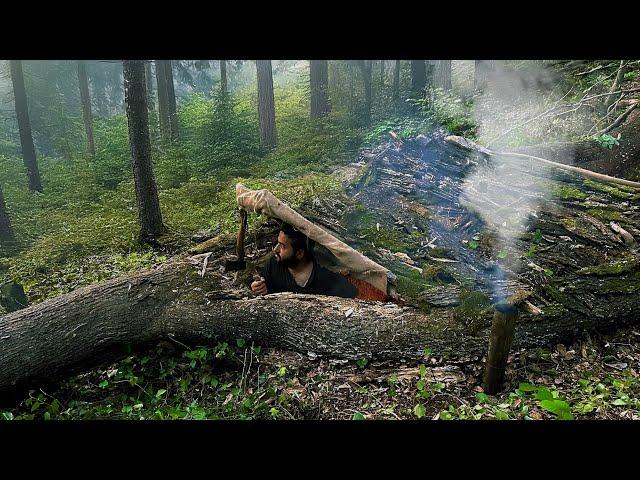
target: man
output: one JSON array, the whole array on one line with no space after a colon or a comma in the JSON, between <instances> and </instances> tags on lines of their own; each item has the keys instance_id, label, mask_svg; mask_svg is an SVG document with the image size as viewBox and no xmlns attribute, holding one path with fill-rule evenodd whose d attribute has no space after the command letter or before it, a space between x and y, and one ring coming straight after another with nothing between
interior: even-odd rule
<instances>
[{"instance_id":1,"label":"man","mask_svg":"<svg viewBox=\"0 0 640 480\"><path fill-rule=\"evenodd\" d=\"M264 295L268 293L288 292L312 294L330 295L348 298L353 298L358 294L358 290L343 276L318 265L313 255L314 242L290 225L283 223L277 239L277 243L273 250L274 254L261 272L262 278L251 283L251 290L258 295Z\"/></svg>"}]
</instances>

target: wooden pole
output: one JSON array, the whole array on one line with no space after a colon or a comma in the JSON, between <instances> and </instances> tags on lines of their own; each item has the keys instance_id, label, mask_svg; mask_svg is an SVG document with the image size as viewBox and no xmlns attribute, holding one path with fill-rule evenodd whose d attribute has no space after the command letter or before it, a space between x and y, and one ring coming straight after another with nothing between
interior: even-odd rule
<instances>
[{"instance_id":1,"label":"wooden pole","mask_svg":"<svg viewBox=\"0 0 640 480\"><path fill-rule=\"evenodd\" d=\"M524 158L535 160L560 169L573 172L587 178L592 178L599 181L630 186L636 188L640 188L640 182L637 182L610 176L570 165L563 164L535 156L525 154L510 152L498 152L490 150L463 137L453 135L445 137L445 141L459 146L463 149L477 151L486 155L493 156L508 156Z\"/></svg>"},{"instance_id":2,"label":"wooden pole","mask_svg":"<svg viewBox=\"0 0 640 480\"><path fill-rule=\"evenodd\" d=\"M495 309L489 343L489 347L483 381L483 388L486 394L494 394L498 392L502 386L509 351L514 335L517 316L517 308L509 302L504 301L495 305Z\"/></svg>"},{"instance_id":3,"label":"wooden pole","mask_svg":"<svg viewBox=\"0 0 640 480\"><path fill-rule=\"evenodd\" d=\"M230 258L225 259L224 267L226 272L233 271L244 270L246 267L246 261L244 260L245 254L245 235L247 227L247 219L248 215L247 211L241 208L239 211L240 213L240 226L236 240L236 259Z\"/></svg>"},{"instance_id":4,"label":"wooden pole","mask_svg":"<svg viewBox=\"0 0 640 480\"><path fill-rule=\"evenodd\" d=\"M243 263L245 254L245 236L247 225L247 211L243 209L240 209L240 218L241 222L240 227L238 234L236 245L237 260Z\"/></svg>"}]
</instances>

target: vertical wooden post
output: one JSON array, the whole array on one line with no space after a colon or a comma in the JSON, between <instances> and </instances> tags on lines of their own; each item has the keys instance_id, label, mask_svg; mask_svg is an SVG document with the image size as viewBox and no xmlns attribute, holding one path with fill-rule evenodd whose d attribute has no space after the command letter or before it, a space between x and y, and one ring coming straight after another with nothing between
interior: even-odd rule
<instances>
[{"instance_id":1,"label":"vertical wooden post","mask_svg":"<svg viewBox=\"0 0 640 480\"><path fill-rule=\"evenodd\" d=\"M243 209L240 209L240 228L238 234L236 246L237 259L240 263L244 261L245 251L245 234L247 226L247 211Z\"/></svg>"},{"instance_id":2,"label":"vertical wooden post","mask_svg":"<svg viewBox=\"0 0 640 480\"><path fill-rule=\"evenodd\" d=\"M495 310L489 342L489 347L483 380L483 388L486 394L495 394L500 390L503 381L510 347L513 340L515 329L515 324L517 317L517 308L509 302L504 301L495 305Z\"/></svg>"},{"instance_id":3,"label":"vertical wooden post","mask_svg":"<svg viewBox=\"0 0 640 480\"><path fill-rule=\"evenodd\" d=\"M236 258L229 258L225 259L224 268L225 272L244 270L246 267L246 263L244 259L245 255L245 235L247 227L247 219L248 215L247 211L241 208L239 211L240 215L240 227L238 233L236 244Z\"/></svg>"}]
</instances>

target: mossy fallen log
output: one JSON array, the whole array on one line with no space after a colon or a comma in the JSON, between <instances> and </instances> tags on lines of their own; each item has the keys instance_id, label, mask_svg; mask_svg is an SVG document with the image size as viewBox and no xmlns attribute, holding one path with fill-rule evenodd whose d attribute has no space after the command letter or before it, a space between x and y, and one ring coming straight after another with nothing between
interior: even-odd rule
<instances>
[{"instance_id":1,"label":"mossy fallen log","mask_svg":"<svg viewBox=\"0 0 640 480\"><path fill-rule=\"evenodd\" d=\"M539 205L527 231L516 236L512 245L503 251L493 250L491 232L481 232L477 241L472 238L481 226L465 208L455 204L456 175L464 171L448 160L443 144L436 145L436 152L422 151L422 161L408 141L406 147L385 147L374 153L376 168L408 172L417 171L416 194L410 198L394 184L381 184L383 177L346 194L342 215L334 218L325 198L303 208L300 212L332 220L326 225L345 224L345 219L360 211L354 226L332 233L393 269L387 247L403 248L401 261L415 264L398 268L399 278L414 285L410 296L399 288L404 304L381 304L339 298L283 294L254 298L247 289L259 242L274 234L271 226L249 234L247 271L230 274L221 273L225 254L235 252L235 235L222 236L192 249L192 253L213 252L202 277L202 264L195 265L188 255L178 256L157 267L78 290L0 317L0 393L57 379L123 355L123 345L143 345L170 336L197 343L244 338L263 346L290 349L318 356L357 360L363 358L420 358L427 347L435 355L462 362L481 358L486 353L492 313L486 301L468 302L481 294L494 302L480 280L498 264L505 272L504 280L493 282L509 290L522 289L533 292L527 300L538 314L521 311L516 326L513 348L551 345L576 339L588 331L604 331L639 322L640 282L637 243L629 244L606 221L596 218L589 210L600 209L621 214L616 222L635 238L640 238L640 209L636 191L600 189L579 179L559 178L548 191L566 184L581 195L552 195ZM519 195L515 183L502 182L508 195ZM435 182L427 168L441 176ZM457 163L463 166L469 163L463 158Z\"/></svg>"},{"instance_id":2,"label":"mossy fallen log","mask_svg":"<svg viewBox=\"0 0 640 480\"><path fill-rule=\"evenodd\" d=\"M178 257L156 268L81 289L0 317L0 393L41 382L51 381L123 355L123 345L143 345L169 336L196 343L243 338L260 345L295 350L313 355L354 360L365 358L393 359L404 358L420 359L425 348L452 361L467 361L480 358L486 352L489 324L473 329L457 319L453 308L433 308L427 313L417 308L389 303L375 303L329 297L288 294L276 294L256 298L249 295L243 281L219 273L221 258L210 262L204 276L200 276L200 267L189 262L187 257ZM637 322L640 295L625 295L631 290L640 290L640 278L632 285L627 277L634 273L625 273L614 280L583 276L573 284L572 291L557 292L556 309L548 308L543 315L522 314L519 318L514 343L514 348L547 345L572 339L586 330L604 330ZM612 302L608 295L626 293ZM599 302L586 309L590 302L597 298ZM574 301L569 295L584 299Z\"/></svg>"}]
</instances>

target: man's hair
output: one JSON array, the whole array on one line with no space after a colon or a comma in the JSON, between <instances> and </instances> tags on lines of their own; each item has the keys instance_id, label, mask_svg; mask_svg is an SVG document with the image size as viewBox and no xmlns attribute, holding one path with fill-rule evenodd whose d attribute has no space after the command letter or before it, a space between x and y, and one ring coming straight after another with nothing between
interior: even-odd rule
<instances>
[{"instance_id":1,"label":"man's hair","mask_svg":"<svg viewBox=\"0 0 640 480\"><path fill-rule=\"evenodd\" d=\"M301 250L305 251L309 255L313 255L313 250L316 243L294 227L282 221L281 225L280 230L290 239L292 247L294 251Z\"/></svg>"}]
</instances>

